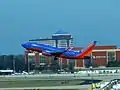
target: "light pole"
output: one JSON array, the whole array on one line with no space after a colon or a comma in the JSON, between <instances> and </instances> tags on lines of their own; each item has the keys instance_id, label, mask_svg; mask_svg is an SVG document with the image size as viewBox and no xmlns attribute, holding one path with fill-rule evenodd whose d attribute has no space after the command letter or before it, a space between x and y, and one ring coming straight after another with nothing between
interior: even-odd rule
<instances>
[{"instance_id":1,"label":"light pole","mask_svg":"<svg viewBox=\"0 0 120 90\"><path fill-rule=\"evenodd\" d=\"M27 62L28 74L30 70L30 64L29 66L30 62L29 64L29 58L28 58Z\"/></svg>"},{"instance_id":2,"label":"light pole","mask_svg":"<svg viewBox=\"0 0 120 90\"><path fill-rule=\"evenodd\" d=\"M60 58L60 72L62 69L62 58Z\"/></svg>"},{"instance_id":3,"label":"light pole","mask_svg":"<svg viewBox=\"0 0 120 90\"><path fill-rule=\"evenodd\" d=\"M14 55L13 57L13 71L15 74L15 61L16 57Z\"/></svg>"},{"instance_id":4,"label":"light pole","mask_svg":"<svg viewBox=\"0 0 120 90\"><path fill-rule=\"evenodd\" d=\"M91 86L91 90L93 90L93 80L92 73L93 69L91 65L90 69L91 73L90 75L91 77L91 83L92 81Z\"/></svg>"}]
</instances>

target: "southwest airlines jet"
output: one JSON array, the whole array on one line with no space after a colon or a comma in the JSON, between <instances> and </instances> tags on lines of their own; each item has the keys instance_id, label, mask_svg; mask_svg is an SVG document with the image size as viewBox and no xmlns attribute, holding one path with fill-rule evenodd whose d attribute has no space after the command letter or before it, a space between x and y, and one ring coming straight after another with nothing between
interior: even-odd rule
<instances>
[{"instance_id":1,"label":"southwest airlines jet","mask_svg":"<svg viewBox=\"0 0 120 90\"><path fill-rule=\"evenodd\" d=\"M95 41L91 44L90 44L88 48L83 51L79 50L80 51L73 50L69 48L59 48L44 44L41 44L32 42L28 42L24 44L22 44L22 48L23 47L27 50L38 52L42 53L42 55L49 56L54 56L55 58L60 57L60 58L73 59L81 59L90 58L90 54L91 54L93 49L94 49L96 45L96 41Z\"/></svg>"}]
</instances>

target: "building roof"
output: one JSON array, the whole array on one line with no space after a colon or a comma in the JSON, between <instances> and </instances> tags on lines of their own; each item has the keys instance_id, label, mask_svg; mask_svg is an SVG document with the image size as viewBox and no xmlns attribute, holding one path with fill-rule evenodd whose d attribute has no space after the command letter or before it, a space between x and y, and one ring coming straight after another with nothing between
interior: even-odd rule
<instances>
[{"instance_id":1,"label":"building roof","mask_svg":"<svg viewBox=\"0 0 120 90\"><path fill-rule=\"evenodd\" d=\"M59 30L53 34L68 34L68 32L65 32L61 30Z\"/></svg>"},{"instance_id":2,"label":"building roof","mask_svg":"<svg viewBox=\"0 0 120 90\"><path fill-rule=\"evenodd\" d=\"M51 35L54 35L52 36L61 35L71 35L67 32L65 32L61 30L59 30Z\"/></svg>"},{"instance_id":3,"label":"building roof","mask_svg":"<svg viewBox=\"0 0 120 90\"><path fill-rule=\"evenodd\" d=\"M71 38L45 38L41 39L32 39L28 41L39 41L52 40L62 40L69 39L73 39Z\"/></svg>"},{"instance_id":4,"label":"building roof","mask_svg":"<svg viewBox=\"0 0 120 90\"><path fill-rule=\"evenodd\" d=\"M117 46L116 45L113 45L109 46L96 46L94 50L98 50L109 49L117 49Z\"/></svg>"}]
</instances>

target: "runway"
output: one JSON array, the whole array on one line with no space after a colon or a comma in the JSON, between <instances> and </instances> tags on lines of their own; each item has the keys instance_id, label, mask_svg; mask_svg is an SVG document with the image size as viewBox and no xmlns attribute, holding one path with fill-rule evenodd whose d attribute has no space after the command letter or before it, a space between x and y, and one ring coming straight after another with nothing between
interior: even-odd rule
<instances>
[{"instance_id":1,"label":"runway","mask_svg":"<svg viewBox=\"0 0 120 90\"><path fill-rule=\"evenodd\" d=\"M16 88L18 87L12 88L0 88L0 90L23 90L27 89L30 90L37 89L35 90L39 89L43 89L41 90L46 89L50 89L54 90L52 89L58 90L62 90L60 89L65 90L63 89L72 90L70 89L74 90L72 89L77 90L86 90L91 86L89 85L76 85L72 86L51 86L47 87L49 86L43 87L20 87Z\"/></svg>"},{"instance_id":2,"label":"runway","mask_svg":"<svg viewBox=\"0 0 120 90\"><path fill-rule=\"evenodd\" d=\"M87 87L88 89L90 85L83 85L79 84L81 83L85 80L98 80L109 81L113 79L120 79L120 75L118 74L102 74L96 75L98 74L94 75L95 74L87 75L87 74L83 76L84 75L78 74L41 74L37 75L37 74L35 75L14 75L0 76L0 90L17 90L32 89L36 88L36 89L40 88L41 89L67 89L71 90L69 89L87 90Z\"/></svg>"},{"instance_id":3,"label":"runway","mask_svg":"<svg viewBox=\"0 0 120 90\"><path fill-rule=\"evenodd\" d=\"M88 80L92 79L97 80L102 80L106 81L114 79L120 79L120 74L98 74L100 75L94 74L88 74L90 75L86 74L85 75L77 74L37 74L39 75L35 74L37 75L15 75L11 76L13 75L0 76L0 81L4 81L13 80L11 81L18 80L78 80L76 79L83 80Z\"/></svg>"}]
</instances>

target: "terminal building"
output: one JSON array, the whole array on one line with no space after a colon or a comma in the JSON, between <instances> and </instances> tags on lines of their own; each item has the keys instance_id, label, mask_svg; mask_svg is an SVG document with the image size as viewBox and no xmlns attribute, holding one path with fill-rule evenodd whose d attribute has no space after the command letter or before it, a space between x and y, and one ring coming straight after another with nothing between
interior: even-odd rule
<instances>
[{"instance_id":1,"label":"terminal building","mask_svg":"<svg viewBox=\"0 0 120 90\"><path fill-rule=\"evenodd\" d=\"M112 61L116 61L120 62L120 49L118 48L116 48L118 47L114 45L110 45L108 46L96 46L96 48L92 51L92 55L93 59L92 57L92 62L94 65L101 66L107 66L108 64L108 62Z\"/></svg>"},{"instance_id":2,"label":"terminal building","mask_svg":"<svg viewBox=\"0 0 120 90\"><path fill-rule=\"evenodd\" d=\"M58 62L60 65L65 64L69 65L70 63L74 64L74 67L77 68L81 68L88 67L92 65L97 66L107 66L109 61L120 61L120 49L116 47L118 46L112 45L108 45L110 46L96 46L94 50L92 52L91 56L92 58L90 60L86 59L87 60L81 59L79 59L75 60L59 58ZM68 32L64 32L60 30L55 33L51 35L53 36L50 38L33 39L28 41L33 42L37 42L39 43L53 45L51 46L64 48L73 47L74 45L74 40L71 34L67 33ZM36 67L40 67L42 65L47 65L45 64L49 65L51 64L51 60L54 58L52 57L43 56L41 53L35 52L31 52L25 51L25 62L33 64ZM72 49L76 50L80 50L84 48L80 47L75 47Z\"/></svg>"},{"instance_id":3,"label":"terminal building","mask_svg":"<svg viewBox=\"0 0 120 90\"><path fill-rule=\"evenodd\" d=\"M55 33L51 35L53 36L50 38L44 38L38 39L28 40L30 41L34 42L32 41L38 42L42 44L48 44L52 46L57 47L63 48L72 47L73 45L73 39L72 35L66 32L64 32L60 30Z\"/></svg>"}]
</instances>

